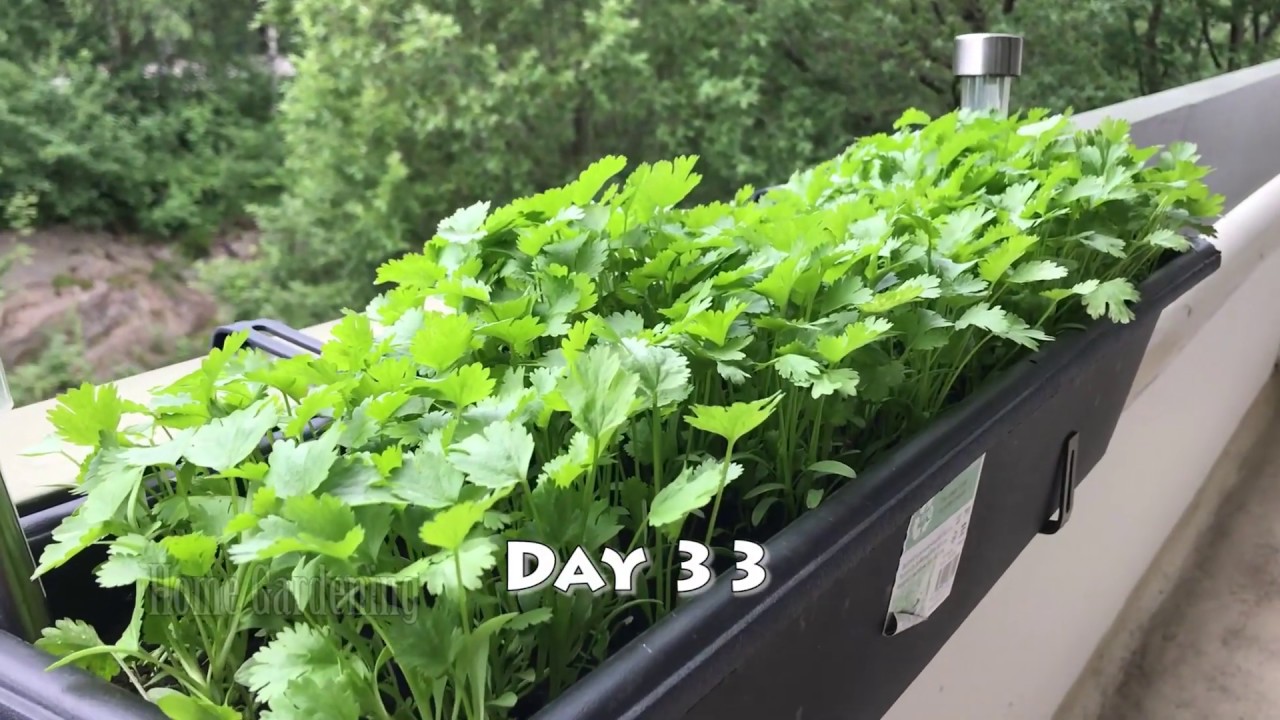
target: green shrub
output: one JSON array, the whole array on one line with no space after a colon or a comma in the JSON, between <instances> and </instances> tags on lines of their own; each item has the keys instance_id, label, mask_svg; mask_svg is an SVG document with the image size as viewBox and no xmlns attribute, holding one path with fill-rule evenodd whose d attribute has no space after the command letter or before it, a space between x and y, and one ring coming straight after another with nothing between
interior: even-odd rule
<instances>
[{"instance_id":1,"label":"green shrub","mask_svg":"<svg viewBox=\"0 0 1280 720\"><path fill-rule=\"evenodd\" d=\"M235 82L197 84L172 92L173 79L134 80L111 77L84 58L65 62L23 63L0 59L0 197L23 194L35 197L33 224L58 223L139 233L157 237L189 235L199 246L227 223L245 217L247 204L274 199L279 146L270 118L271 88L265 79L248 76Z\"/></svg>"},{"instance_id":2,"label":"green shrub","mask_svg":"<svg viewBox=\"0 0 1280 720\"><path fill-rule=\"evenodd\" d=\"M93 542L108 541L112 554L97 570L101 586L138 588L139 606L121 641L106 645L85 624L64 620L39 644L110 679L123 670L173 717L295 717L320 707L330 719L526 716L601 661L632 633L680 605L676 548L682 538L722 547L729 539L765 540L993 375L1090 319L1127 322L1139 283L1221 210L1189 145L1138 149L1119 122L1077 133L1061 118L950 114L935 120L910 111L895 133L870 137L755 201L748 187L726 202L687 204L699 182L692 157L639 166L616 184L626 160L607 156L567 185L505 205L471 204L442 221L424 251L382 265L377 279L393 288L338 324L321 354L273 362L233 345L209 355L200 369L157 394L148 408L121 401L111 386L71 390L50 417L63 441L92 449L83 475L88 496L41 557L41 573L58 567ZM505 591L501 561L510 540L537 541L559 552L646 549L651 553L632 598L612 592ZM152 424L121 429L121 412L143 412ZM258 443L276 428L283 434L265 454ZM316 419L329 423L316 439L304 431ZM154 491L142 481L174 470Z\"/></svg>"}]
</instances>

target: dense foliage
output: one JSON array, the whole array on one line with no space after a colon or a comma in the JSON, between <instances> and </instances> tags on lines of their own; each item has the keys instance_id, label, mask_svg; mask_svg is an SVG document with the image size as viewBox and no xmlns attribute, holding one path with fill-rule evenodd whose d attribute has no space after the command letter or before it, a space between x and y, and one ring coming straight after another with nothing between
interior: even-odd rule
<instances>
[{"instance_id":1,"label":"dense foliage","mask_svg":"<svg viewBox=\"0 0 1280 720\"><path fill-rule=\"evenodd\" d=\"M273 200L277 191L274 178L280 155L272 117L273 82L260 61L257 35L250 25L258 9L256 0L212 4L166 0L14 0L0 11L0 197L23 197L33 204L39 225L61 223L191 241L191 249L198 250L229 221L246 218L248 203Z\"/></svg>"},{"instance_id":2,"label":"dense foliage","mask_svg":"<svg viewBox=\"0 0 1280 720\"><path fill-rule=\"evenodd\" d=\"M881 457L883 452L1018 359L1087 321L1128 322L1140 280L1210 226L1222 199L1207 192L1193 147L1136 148L1120 122L1077 132L1063 116L928 115L912 110L892 133L871 136L758 198L750 186L721 202L689 202L701 180L692 157L639 165L623 178L624 158L605 156L566 185L503 205L473 203L446 218L423 249L380 266L379 280L392 288L340 323L320 355L274 361L231 344L142 406L120 399L112 386L85 386L64 394L50 416L62 443L88 449L77 488L87 497L40 558L40 573L51 571L95 543L110 546L98 584L136 589L136 609L122 637L104 640L82 621L62 620L39 644L108 678L124 678L176 718L469 718L526 716L687 598L676 593L680 538L728 548L731 539L766 539ZM648 551L632 596L587 589L506 592L503 560L510 540L539 541L560 554Z\"/></svg>"},{"instance_id":3,"label":"dense foliage","mask_svg":"<svg viewBox=\"0 0 1280 720\"><path fill-rule=\"evenodd\" d=\"M1012 30L1028 39L1027 74L1017 82L1014 103L1076 110L1099 107L1275 57L1280 7L1269 0L1108 0L1069 4L1054 0L887 0L867 4L835 0L541 0L515 3L480 0L11 0L0 5L0 199L0 223L68 224L177 243L192 256L232 254L202 267L204 282L236 317L274 316L296 325L332 320L343 306L360 307L380 289L371 282L379 263L422 245L439 219L477 196L500 202L568 181L588 162L611 153L646 162L691 152L701 157L697 200L729 197L740 185L778 182L799 168L832 156L856 137L888 129L904 106L945 113L957 103L950 67L955 33ZM70 338L28 362L30 377L47 379L74 365L80 338ZM246 262L238 223L263 231L259 257ZM26 400L39 399L60 381L18 387ZM130 372L122 356L108 378ZM1088 28L1089 32L1064 35L1061 28ZM213 242L225 230L236 242Z\"/></svg>"}]
</instances>

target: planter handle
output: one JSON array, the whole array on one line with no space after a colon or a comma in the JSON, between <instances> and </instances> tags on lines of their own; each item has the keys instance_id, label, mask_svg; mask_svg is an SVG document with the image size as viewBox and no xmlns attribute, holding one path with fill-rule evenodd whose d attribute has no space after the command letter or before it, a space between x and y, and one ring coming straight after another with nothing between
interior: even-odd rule
<instances>
[{"instance_id":1,"label":"planter handle","mask_svg":"<svg viewBox=\"0 0 1280 720\"><path fill-rule=\"evenodd\" d=\"M1040 531L1041 534L1052 535L1060 531L1069 521L1074 504L1074 497L1077 480L1077 466L1079 433L1073 431L1068 436L1064 444L1057 498L1055 504ZM1055 513L1058 517L1054 518Z\"/></svg>"},{"instance_id":2,"label":"planter handle","mask_svg":"<svg viewBox=\"0 0 1280 720\"><path fill-rule=\"evenodd\" d=\"M258 349L282 359L290 358L305 352L319 355L322 347L321 342L278 321L267 319L248 320L221 326L213 332L212 347L219 349L223 347L228 337L234 333L246 330L250 333L245 346Z\"/></svg>"}]
</instances>

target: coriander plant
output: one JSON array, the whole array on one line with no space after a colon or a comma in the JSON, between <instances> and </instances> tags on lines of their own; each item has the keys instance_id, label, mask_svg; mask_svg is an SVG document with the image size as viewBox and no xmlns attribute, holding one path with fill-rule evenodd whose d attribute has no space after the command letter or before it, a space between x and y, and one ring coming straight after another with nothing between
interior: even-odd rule
<instances>
[{"instance_id":1,"label":"coriander plant","mask_svg":"<svg viewBox=\"0 0 1280 720\"><path fill-rule=\"evenodd\" d=\"M384 264L377 281L390 287L363 312L348 312L319 355L273 361L242 347L243 335L207 355L200 368L139 405L122 399L110 385L69 390L49 416L62 442L88 449L76 487L86 500L58 529L39 566L43 575L95 544L108 547L96 576L101 587L134 588L135 610L122 635L105 639L81 620L62 619L39 643L61 659L137 689L175 719L525 718L687 598L676 592L680 539L728 549L735 538L764 541L975 388L1055 337L1096 321L1128 322L1140 282L1196 233L1208 235L1222 200L1208 192L1193 147L1136 148L1119 121L1085 132L1046 112L1002 118L961 111L933 119L911 110L891 133L860 139L843 154L759 195L747 187L726 202L681 206L700 180L690 156L626 169L623 157L605 157L564 186L496 208L479 202L448 217L422 251ZM505 589L505 546L514 540L541 543L566 559L574 549L648 552L633 593Z\"/></svg>"}]
</instances>

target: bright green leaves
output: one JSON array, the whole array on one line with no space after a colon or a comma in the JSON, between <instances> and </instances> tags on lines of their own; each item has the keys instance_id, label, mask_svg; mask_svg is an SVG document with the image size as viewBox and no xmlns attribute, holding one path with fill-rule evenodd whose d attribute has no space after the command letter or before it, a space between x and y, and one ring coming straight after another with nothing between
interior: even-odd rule
<instances>
[{"instance_id":1,"label":"bright green leaves","mask_svg":"<svg viewBox=\"0 0 1280 720\"><path fill-rule=\"evenodd\" d=\"M150 685L171 688L154 698L174 720L350 720L365 717L501 715L535 688L566 687L584 659L607 650L609 622L631 607L613 593L540 593L501 600L500 546L513 537L556 548L653 547L641 611L654 621L678 603L669 543L697 534L708 545L757 527L770 531L819 504L895 444L1060 330L1094 318L1128 321L1139 283L1167 254L1190 248L1189 232L1209 232L1201 212L1216 206L1186 148L1175 148L1152 164L1118 124L1078 133L1059 117L949 113L936 119L912 110L889 133L868 137L756 201L746 189L730 202L683 207L699 180L692 157L642 166L614 185L626 161L607 157L567 185L499 207L477 202L444 219L422 252L386 262L377 277L398 286L337 324L321 353L277 361L241 350L243 333L142 407L122 400L111 387L69 390L50 416L60 441L91 448L79 481L87 501L59 527L40 561L43 573L104 539L108 555L95 571L101 585L171 591L194 579L230 612L155 615L154 592L143 592L120 649L106 647L88 626L61 623L44 644L112 676L122 662ZM250 602L278 582L306 613L258 613ZM353 581L340 613L320 600L317 580Z\"/></svg>"},{"instance_id":2,"label":"bright green leaves","mask_svg":"<svg viewBox=\"0 0 1280 720\"><path fill-rule=\"evenodd\" d=\"M479 590L484 573L495 565L497 546L490 537L468 538L473 529L480 523L487 509L487 503L463 502L446 509L424 524L420 530L421 540L429 545L441 548L441 552L419 561L414 571L420 573L430 592L435 595L455 593L464 590Z\"/></svg>"},{"instance_id":3,"label":"bright green leaves","mask_svg":"<svg viewBox=\"0 0 1280 720\"><path fill-rule=\"evenodd\" d=\"M157 688L149 691L149 697L170 720L243 720L243 715L235 709L225 706L216 705L205 699L186 695L168 688Z\"/></svg>"},{"instance_id":4,"label":"bright green leaves","mask_svg":"<svg viewBox=\"0 0 1280 720\"><path fill-rule=\"evenodd\" d=\"M1127 323L1135 317L1127 303L1138 301L1140 295L1129 280L1122 278L1115 278L1098 284L1083 295L1083 300L1090 317L1098 318L1105 314L1112 321L1118 323Z\"/></svg>"},{"instance_id":5,"label":"bright green leaves","mask_svg":"<svg viewBox=\"0 0 1280 720\"><path fill-rule=\"evenodd\" d=\"M475 327L469 316L460 314L426 313L423 326L414 337L410 347L410 353L415 361L430 368L437 373L443 373L469 354L472 348Z\"/></svg>"},{"instance_id":6,"label":"bright green leaves","mask_svg":"<svg viewBox=\"0 0 1280 720\"><path fill-rule=\"evenodd\" d=\"M685 357L669 347L655 346L637 338L623 338L620 343L625 353L623 362L626 368L637 377L637 390L647 408L662 408L682 402L691 392L689 364Z\"/></svg>"},{"instance_id":7,"label":"bright green leaves","mask_svg":"<svg viewBox=\"0 0 1280 720\"><path fill-rule=\"evenodd\" d=\"M526 481L530 462L534 451L534 440L526 428L508 421L501 421L485 427L482 432L470 436L455 444L449 455L449 461L459 470L463 472L471 483L493 490L505 489Z\"/></svg>"},{"instance_id":8,"label":"bright green leaves","mask_svg":"<svg viewBox=\"0 0 1280 720\"><path fill-rule=\"evenodd\" d=\"M337 444L340 434L331 428L316 441L298 443L291 440L278 440L273 444L269 459L269 468L264 479L265 486L272 489L278 497L287 498L314 492L324 482L337 458Z\"/></svg>"},{"instance_id":9,"label":"bright green leaves","mask_svg":"<svg viewBox=\"0 0 1280 720\"><path fill-rule=\"evenodd\" d=\"M119 428L122 417L128 412L145 412L146 408L120 397L114 385L94 386L85 382L79 387L68 390L59 396L56 405L48 412L48 419L59 437L71 444L93 447L99 443L101 434L106 433L113 437Z\"/></svg>"},{"instance_id":10,"label":"bright green leaves","mask_svg":"<svg viewBox=\"0 0 1280 720\"><path fill-rule=\"evenodd\" d=\"M464 502L445 509L423 525L420 531L420 537L426 543L451 552L460 548L473 528L481 521L486 509L481 503Z\"/></svg>"},{"instance_id":11,"label":"bright green leaves","mask_svg":"<svg viewBox=\"0 0 1280 720\"><path fill-rule=\"evenodd\" d=\"M736 302L729 302L723 310L705 310L698 314L687 326L687 330L690 334L706 339L718 346L724 346L728 338L729 333L734 323L747 307L746 303Z\"/></svg>"},{"instance_id":12,"label":"bright green leaves","mask_svg":"<svg viewBox=\"0 0 1280 720\"><path fill-rule=\"evenodd\" d=\"M279 516L266 517L240 542L229 549L233 561L241 564L296 553L327 556L339 560L348 559L355 553L364 538L364 529L358 525L352 508L333 496L300 495L288 498L282 505Z\"/></svg>"},{"instance_id":13,"label":"bright green leaves","mask_svg":"<svg viewBox=\"0 0 1280 720\"><path fill-rule=\"evenodd\" d=\"M56 657L63 658L77 652L100 648L105 645L94 628L81 620L61 619L56 621L54 627L43 629L41 638L37 639L34 644L39 648ZM105 653L87 655L71 662L108 682L120 673L120 666L116 659L110 655Z\"/></svg>"},{"instance_id":14,"label":"bright green leaves","mask_svg":"<svg viewBox=\"0 0 1280 720\"><path fill-rule=\"evenodd\" d=\"M806 387L812 384L813 380L821 374L822 366L814 360L804 355L791 353L778 357L774 362L774 367L780 376L800 387Z\"/></svg>"},{"instance_id":15,"label":"bright green leaves","mask_svg":"<svg viewBox=\"0 0 1280 720\"><path fill-rule=\"evenodd\" d=\"M1001 279L1013 264L1023 257L1036 242L1036 238L1030 235L1018 234L998 244L983 257L979 263L979 276L984 280L990 283L995 283Z\"/></svg>"},{"instance_id":16,"label":"bright green leaves","mask_svg":"<svg viewBox=\"0 0 1280 720\"><path fill-rule=\"evenodd\" d=\"M169 557L164 548L148 538L138 535L127 535L118 539L110 546L108 559L96 569L98 585L108 588L131 586L141 580L151 580L164 581L171 577Z\"/></svg>"},{"instance_id":17,"label":"bright green leaves","mask_svg":"<svg viewBox=\"0 0 1280 720\"><path fill-rule=\"evenodd\" d=\"M279 418L276 406L271 400L264 399L221 418L214 419L196 430L185 453L186 459L192 463L222 473L236 466L257 449L264 438L276 425Z\"/></svg>"},{"instance_id":18,"label":"bright green leaves","mask_svg":"<svg viewBox=\"0 0 1280 720\"><path fill-rule=\"evenodd\" d=\"M311 718L354 720L360 716L360 705L355 699L367 692L369 669L357 656L342 646L336 634L331 629L299 623L284 628L267 644L258 650L235 674L236 681L248 688L260 702L270 707L273 720L304 720ZM323 713L303 715L300 710Z\"/></svg>"},{"instance_id":19,"label":"bright green leaves","mask_svg":"<svg viewBox=\"0 0 1280 720\"><path fill-rule=\"evenodd\" d=\"M559 393L568 407L574 425L601 445L607 444L613 435L632 414L637 404L640 381L638 376L623 367L621 355L616 349L603 345L595 345L580 355L572 364L559 386Z\"/></svg>"},{"instance_id":20,"label":"bright green leaves","mask_svg":"<svg viewBox=\"0 0 1280 720\"><path fill-rule=\"evenodd\" d=\"M970 307L955 323L956 329L961 330L972 327L986 330L992 334L1032 349L1038 347L1039 343L1051 340L1050 336L1039 330L1028 326L1026 322L1019 317L998 306L992 306L987 303L979 303Z\"/></svg>"},{"instance_id":21,"label":"bright green leaves","mask_svg":"<svg viewBox=\"0 0 1280 720\"><path fill-rule=\"evenodd\" d=\"M1044 260L1038 260L1023 263L1014 268L1006 278L1008 282L1018 284L1056 280L1067 276L1068 270L1064 267L1052 261Z\"/></svg>"},{"instance_id":22,"label":"bright green leaves","mask_svg":"<svg viewBox=\"0 0 1280 720\"><path fill-rule=\"evenodd\" d=\"M685 417L685 421L694 428L723 437L732 444L764 423L778 406L782 398L781 392L769 397L749 402L737 402L725 407L694 405L691 414Z\"/></svg>"},{"instance_id":23,"label":"bright green leaves","mask_svg":"<svg viewBox=\"0 0 1280 720\"><path fill-rule=\"evenodd\" d=\"M489 213L490 202L479 202L472 205L458 210L440 222L437 229L436 236L443 239L447 242L457 244L465 244L475 242L485 236L484 225Z\"/></svg>"},{"instance_id":24,"label":"bright green leaves","mask_svg":"<svg viewBox=\"0 0 1280 720\"><path fill-rule=\"evenodd\" d=\"M721 489L723 477L731 481L741 476L743 467L735 463L729 463L727 470L721 462L707 461L698 466L686 468L671 484L663 488L655 497L649 515L648 523L653 527L666 527L681 522L691 513L707 505Z\"/></svg>"},{"instance_id":25,"label":"bright green leaves","mask_svg":"<svg viewBox=\"0 0 1280 720\"><path fill-rule=\"evenodd\" d=\"M816 344L817 351L830 365L838 364L853 352L875 341L892 329L894 325L889 320L878 317L870 317L847 326L842 334L835 336L824 336L819 338Z\"/></svg>"},{"instance_id":26,"label":"bright green leaves","mask_svg":"<svg viewBox=\"0 0 1280 720\"><path fill-rule=\"evenodd\" d=\"M932 275L920 275L907 279L895 287L875 294L872 298L858 305L858 309L867 314L882 314L901 305L919 300L940 297L940 279Z\"/></svg>"},{"instance_id":27,"label":"bright green leaves","mask_svg":"<svg viewBox=\"0 0 1280 720\"><path fill-rule=\"evenodd\" d=\"M416 452L403 456L402 465L391 473L388 484L389 490L399 499L407 503L433 509L440 509L448 507L457 501L462 490L464 481L463 473L446 460L443 451L438 448L432 449L429 443Z\"/></svg>"},{"instance_id":28,"label":"bright green leaves","mask_svg":"<svg viewBox=\"0 0 1280 720\"><path fill-rule=\"evenodd\" d=\"M691 156L682 156L670 161L663 161L650 165L640 165L628 179L625 192L631 195L626 207L630 216L639 221L647 220L657 213L673 207L687 196L701 180L700 175L692 171L698 158Z\"/></svg>"}]
</instances>

